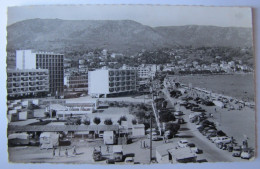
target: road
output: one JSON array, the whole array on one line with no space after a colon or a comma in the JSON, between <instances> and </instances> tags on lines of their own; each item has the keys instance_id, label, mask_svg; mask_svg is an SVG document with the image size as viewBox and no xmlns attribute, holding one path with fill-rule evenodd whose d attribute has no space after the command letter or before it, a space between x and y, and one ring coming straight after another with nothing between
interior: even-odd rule
<instances>
[{"instance_id":1,"label":"road","mask_svg":"<svg viewBox=\"0 0 260 169\"><path fill-rule=\"evenodd\" d=\"M232 153L229 152L218 148L216 146L214 143L212 143L196 129L196 125L194 123L190 123L189 120L188 116L191 112L192 111L186 109L186 108L181 106L181 109L184 113L183 117L186 123L181 125L179 137L183 139L187 139L189 143L190 142L193 142L198 148L203 150L203 154L198 155L198 160L206 159L209 162L228 162L239 161L243 161L242 159L238 158L232 157ZM163 92L166 100L168 100L168 104L170 107L174 107L174 103L178 100L177 99L171 98L169 93L165 87L163 90Z\"/></svg>"}]
</instances>

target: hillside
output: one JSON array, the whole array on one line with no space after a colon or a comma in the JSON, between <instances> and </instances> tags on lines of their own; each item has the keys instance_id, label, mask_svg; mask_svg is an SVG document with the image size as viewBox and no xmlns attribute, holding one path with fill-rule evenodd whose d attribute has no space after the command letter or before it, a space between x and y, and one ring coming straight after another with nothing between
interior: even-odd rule
<instances>
[{"instance_id":1,"label":"hillside","mask_svg":"<svg viewBox=\"0 0 260 169\"><path fill-rule=\"evenodd\" d=\"M190 26L152 27L146 26L134 21L128 20L83 20L81 21L77 20L43 19L32 19L15 23L7 27L8 35L8 41L7 50L12 51L18 49L31 49L60 52L87 49L106 48L112 51L121 52L125 53L126 52L134 53L143 49L158 49L163 47L186 46L194 46L198 47L203 46L218 46L239 47L252 46L252 40L251 29L247 28L228 28L208 26Z\"/></svg>"}]
</instances>

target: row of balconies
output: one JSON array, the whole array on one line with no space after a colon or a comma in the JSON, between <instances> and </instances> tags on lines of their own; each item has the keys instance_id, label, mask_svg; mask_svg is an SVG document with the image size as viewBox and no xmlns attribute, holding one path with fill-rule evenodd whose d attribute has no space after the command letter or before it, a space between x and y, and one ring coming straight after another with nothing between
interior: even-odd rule
<instances>
[{"instance_id":1,"label":"row of balconies","mask_svg":"<svg viewBox=\"0 0 260 169\"><path fill-rule=\"evenodd\" d=\"M128 80L126 81L130 80L134 80L137 78L133 77L109 77L109 81L123 81Z\"/></svg>"},{"instance_id":2,"label":"row of balconies","mask_svg":"<svg viewBox=\"0 0 260 169\"><path fill-rule=\"evenodd\" d=\"M109 83L109 85L110 87L119 86L131 85L135 85L136 84L133 80L132 82L128 81L129 82L123 82Z\"/></svg>"},{"instance_id":3,"label":"row of balconies","mask_svg":"<svg viewBox=\"0 0 260 169\"><path fill-rule=\"evenodd\" d=\"M116 76L123 75L135 75L135 71L129 71L131 70L122 71L124 70L120 71L109 71L109 75L111 76L115 76L114 75Z\"/></svg>"},{"instance_id":4,"label":"row of balconies","mask_svg":"<svg viewBox=\"0 0 260 169\"><path fill-rule=\"evenodd\" d=\"M113 88L109 88L109 92L122 92L131 90L135 90L135 86L127 86L125 87L119 87Z\"/></svg>"},{"instance_id":5,"label":"row of balconies","mask_svg":"<svg viewBox=\"0 0 260 169\"><path fill-rule=\"evenodd\" d=\"M34 83L28 83L30 84L26 83L8 83L7 86L8 88L15 87L22 87L33 86L37 86L35 85L40 86L46 86L49 84L47 83L38 82Z\"/></svg>"},{"instance_id":6,"label":"row of balconies","mask_svg":"<svg viewBox=\"0 0 260 169\"><path fill-rule=\"evenodd\" d=\"M30 92L37 91L48 91L49 89L45 87L35 87L33 88L22 88L8 89L7 91L10 95L10 93L25 92L32 91Z\"/></svg>"}]
</instances>

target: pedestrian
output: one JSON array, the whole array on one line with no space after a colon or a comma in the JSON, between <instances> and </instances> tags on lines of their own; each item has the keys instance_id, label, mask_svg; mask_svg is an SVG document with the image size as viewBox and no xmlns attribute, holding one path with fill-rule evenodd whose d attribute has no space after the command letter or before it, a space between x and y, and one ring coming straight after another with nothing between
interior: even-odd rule
<instances>
[{"instance_id":1,"label":"pedestrian","mask_svg":"<svg viewBox=\"0 0 260 169\"><path fill-rule=\"evenodd\" d=\"M59 146L59 155L60 157L61 148Z\"/></svg>"},{"instance_id":2,"label":"pedestrian","mask_svg":"<svg viewBox=\"0 0 260 169\"><path fill-rule=\"evenodd\" d=\"M68 150L66 148L65 152L65 156L68 157Z\"/></svg>"},{"instance_id":3,"label":"pedestrian","mask_svg":"<svg viewBox=\"0 0 260 169\"><path fill-rule=\"evenodd\" d=\"M76 150L76 146L74 146L73 153L75 156L77 154Z\"/></svg>"},{"instance_id":4,"label":"pedestrian","mask_svg":"<svg viewBox=\"0 0 260 169\"><path fill-rule=\"evenodd\" d=\"M144 148L146 148L145 140L143 144Z\"/></svg>"},{"instance_id":5,"label":"pedestrian","mask_svg":"<svg viewBox=\"0 0 260 169\"><path fill-rule=\"evenodd\" d=\"M99 146L100 150L101 153L101 146Z\"/></svg>"},{"instance_id":6,"label":"pedestrian","mask_svg":"<svg viewBox=\"0 0 260 169\"><path fill-rule=\"evenodd\" d=\"M55 148L53 148L53 157L55 157Z\"/></svg>"}]
</instances>

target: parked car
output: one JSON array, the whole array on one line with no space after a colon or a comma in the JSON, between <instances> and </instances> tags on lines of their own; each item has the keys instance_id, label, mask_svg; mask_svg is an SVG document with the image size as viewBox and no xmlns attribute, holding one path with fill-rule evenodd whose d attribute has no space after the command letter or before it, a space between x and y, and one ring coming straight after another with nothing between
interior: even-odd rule
<instances>
[{"instance_id":1,"label":"parked car","mask_svg":"<svg viewBox=\"0 0 260 169\"><path fill-rule=\"evenodd\" d=\"M233 151L232 156L235 157L240 157L241 156L241 152L242 152L241 146L235 146L233 149Z\"/></svg>"},{"instance_id":2,"label":"parked car","mask_svg":"<svg viewBox=\"0 0 260 169\"><path fill-rule=\"evenodd\" d=\"M159 141L164 139L161 137L162 136L157 135L152 135L152 141ZM147 138L150 139L150 134L147 134Z\"/></svg>"},{"instance_id":3,"label":"parked car","mask_svg":"<svg viewBox=\"0 0 260 169\"><path fill-rule=\"evenodd\" d=\"M200 151L195 145L194 143L188 143L187 146L188 148L189 146L192 152L198 154Z\"/></svg>"},{"instance_id":4,"label":"parked car","mask_svg":"<svg viewBox=\"0 0 260 169\"><path fill-rule=\"evenodd\" d=\"M125 160L125 164L134 164L134 158L132 157L126 157Z\"/></svg>"},{"instance_id":5,"label":"parked car","mask_svg":"<svg viewBox=\"0 0 260 169\"><path fill-rule=\"evenodd\" d=\"M183 118L179 118L177 121L178 124L184 124L185 122Z\"/></svg>"},{"instance_id":6,"label":"parked car","mask_svg":"<svg viewBox=\"0 0 260 169\"><path fill-rule=\"evenodd\" d=\"M205 137L207 134L216 133L217 132L216 129L205 129L207 130L203 130L202 133Z\"/></svg>"},{"instance_id":7,"label":"parked car","mask_svg":"<svg viewBox=\"0 0 260 169\"><path fill-rule=\"evenodd\" d=\"M177 141L179 142L177 143L179 147L181 147L182 148L187 147L188 141L186 140L179 140L181 141Z\"/></svg>"},{"instance_id":8,"label":"parked car","mask_svg":"<svg viewBox=\"0 0 260 169\"><path fill-rule=\"evenodd\" d=\"M220 143L226 144L231 142L232 141L230 137L220 137L213 142L217 144Z\"/></svg>"},{"instance_id":9,"label":"parked car","mask_svg":"<svg viewBox=\"0 0 260 169\"><path fill-rule=\"evenodd\" d=\"M253 154L252 150L248 148L244 148L243 150L242 148L241 156L239 156L243 159L248 159L249 160L253 155Z\"/></svg>"},{"instance_id":10,"label":"parked car","mask_svg":"<svg viewBox=\"0 0 260 169\"><path fill-rule=\"evenodd\" d=\"M183 115L183 112L181 111L178 111L174 112L175 117L176 116L180 116Z\"/></svg>"},{"instance_id":11,"label":"parked car","mask_svg":"<svg viewBox=\"0 0 260 169\"><path fill-rule=\"evenodd\" d=\"M222 137L217 136L215 137L211 137L210 140L213 144L216 140L217 140L221 138ZM221 136L224 137L226 136Z\"/></svg>"},{"instance_id":12,"label":"parked car","mask_svg":"<svg viewBox=\"0 0 260 169\"><path fill-rule=\"evenodd\" d=\"M193 107L192 106L191 111L204 112L206 111L200 107Z\"/></svg>"}]
</instances>

